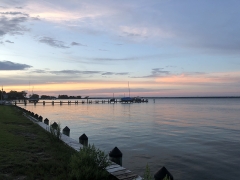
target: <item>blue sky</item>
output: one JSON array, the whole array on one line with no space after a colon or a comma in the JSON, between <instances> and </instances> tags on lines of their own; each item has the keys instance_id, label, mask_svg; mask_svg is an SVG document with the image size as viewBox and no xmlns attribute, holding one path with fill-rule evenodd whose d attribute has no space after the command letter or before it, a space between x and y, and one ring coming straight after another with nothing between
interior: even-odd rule
<instances>
[{"instance_id":1,"label":"blue sky","mask_svg":"<svg viewBox=\"0 0 240 180\"><path fill-rule=\"evenodd\" d=\"M240 14L239 10L240 2L233 0L226 1L208 0L196 1L184 0L180 1L166 0L154 0L150 1L144 0L120 1L100 0L96 1L90 0L86 1L72 0L65 1L49 0L37 0L33 1L27 0L1 0L0 5L0 83L6 91L15 90L25 90L30 92L34 89L35 93L52 95L65 94L73 95L110 96L114 93L119 97L128 92L127 85L129 81L133 96L240 96L240 90Z\"/></svg>"}]
</instances>

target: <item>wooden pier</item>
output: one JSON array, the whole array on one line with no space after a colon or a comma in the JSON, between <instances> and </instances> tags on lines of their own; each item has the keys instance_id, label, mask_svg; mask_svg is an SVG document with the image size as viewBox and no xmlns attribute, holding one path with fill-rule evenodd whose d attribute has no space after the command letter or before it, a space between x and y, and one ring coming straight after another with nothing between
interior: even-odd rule
<instances>
[{"instance_id":1,"label":"wooden pier","mask_svg":"<svg viewBox=\"0 0 240 180\"><path fill-rule=\"evenodd\" d=\"M57 104L61 105L66 104L70 105L73 104L111 104L120 103L124 104L129 103L148 103L148 99L143 99L140 101L133 101L125 102L127 101L122 101L119 99L114 100L116 101L106 100L98 100L89 99L85 100L76 100L60 101L62 100L58 101L40 101L30 102L27 100L18 101L14 101L14 104L17 105L21 104L28 105L26 104L40 105L40 104L44 105L49 104L53 105Z\"/></svg>"}]
</instances>

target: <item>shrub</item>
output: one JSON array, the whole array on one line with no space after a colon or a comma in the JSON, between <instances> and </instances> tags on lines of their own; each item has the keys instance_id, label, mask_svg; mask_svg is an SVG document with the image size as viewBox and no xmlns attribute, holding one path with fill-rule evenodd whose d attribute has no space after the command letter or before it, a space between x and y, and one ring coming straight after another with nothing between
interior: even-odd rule
<instances>
[{"instance_id":1,"label":"shrub","mask_svg":"<svg viewBox=\"0 0 240 180\"><path fill-rule=\"evenodd\" d=\"M49 127L50 129L49 128L52 139L55 139L60 140L61 138L61 124L59 123L56 124L58 125L53 127L53 123L51 123Z\"/></svg>"},{"instance_id":2,"label":"shrub","mask_svg":"<svg viewBox=\"0 0 240 180\"><path fill-rule=\"evenodd\" d=\"M94 145L89 145L87 146L83 146L77 154L72 155L70 163L70 168L71 170L70 175L72 179L83 180L98 180L107 179L109 175L110 174L106 171L106 167L110 165L110 162L105 154L105 153L98 149L96 149Z\"/></svg>"},{"instance_id":3,"label":"shrub","mask_svg":"<svg viewBox=\"0 0 240 180\"><path fill-rule=\"evenodd\" d=\"M150 169L147 163L144 174L144 178L142 179L147 180L153 180L152 176L150 172Z\"/></svg>"}]
</instances>

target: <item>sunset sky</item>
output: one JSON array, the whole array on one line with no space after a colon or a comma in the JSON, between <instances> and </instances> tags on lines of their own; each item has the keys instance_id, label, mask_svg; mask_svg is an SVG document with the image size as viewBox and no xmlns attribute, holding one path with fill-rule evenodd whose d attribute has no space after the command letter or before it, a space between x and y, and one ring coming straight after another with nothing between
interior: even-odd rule
<instances>
[{"instance_id":1,"label":"sunset sky","mask_svg":"<svg viewBox=\"0 0 240 180\"><path fill-rule=\"evenodd\" d=\"M128 93L128 81L130 86L131 96L141 96L145 97L154 96L166 97L185 96L240 96L240 0L221 1L217 0L134 0L69 0L65 1L53 0L0 0L0 84L7 92L11 90L26 91L31 94L33 92L42 95L56 95L63 94L95 97L100 96L123 96Z\"/></svg>"}]
</instances>

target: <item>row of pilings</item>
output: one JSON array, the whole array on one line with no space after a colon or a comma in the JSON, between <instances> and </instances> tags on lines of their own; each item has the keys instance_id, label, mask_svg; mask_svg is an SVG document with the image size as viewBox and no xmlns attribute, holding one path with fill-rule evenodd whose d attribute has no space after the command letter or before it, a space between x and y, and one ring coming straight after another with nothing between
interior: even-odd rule
<instances>
[{"instance_id":1,"label":"row of pilings","mask_svg":"<svg viewBox=\"0 0 240 180\"><path fill-rule=\"evenodd\" d=\"M119 165L122 166L122 159L123 155L119 148L116 147L112 149L109 154L109 159ZM174 179L171 173L163 166L160 170L155 173L154 178L156 180L165 180L167 176L169 178L166 180L174 180ZM36 119L37 121L42 122L47 125L49 125L49 119L47 118L46 117L43 121L43 117L38 115L39 114L34 114L34 112L29 111L21 107L17 106L16 106L17 108L30 116ZM79 143L83 145L84 146L88 146L88 138L86 134L84 132L79 138ZM67 125L62 131L62 133L68 136L70 136L70 129ZM58 127L58 125L55 121L54 123L50 125L53 129L57 129Z\"/></svg>"}]
</instances>

